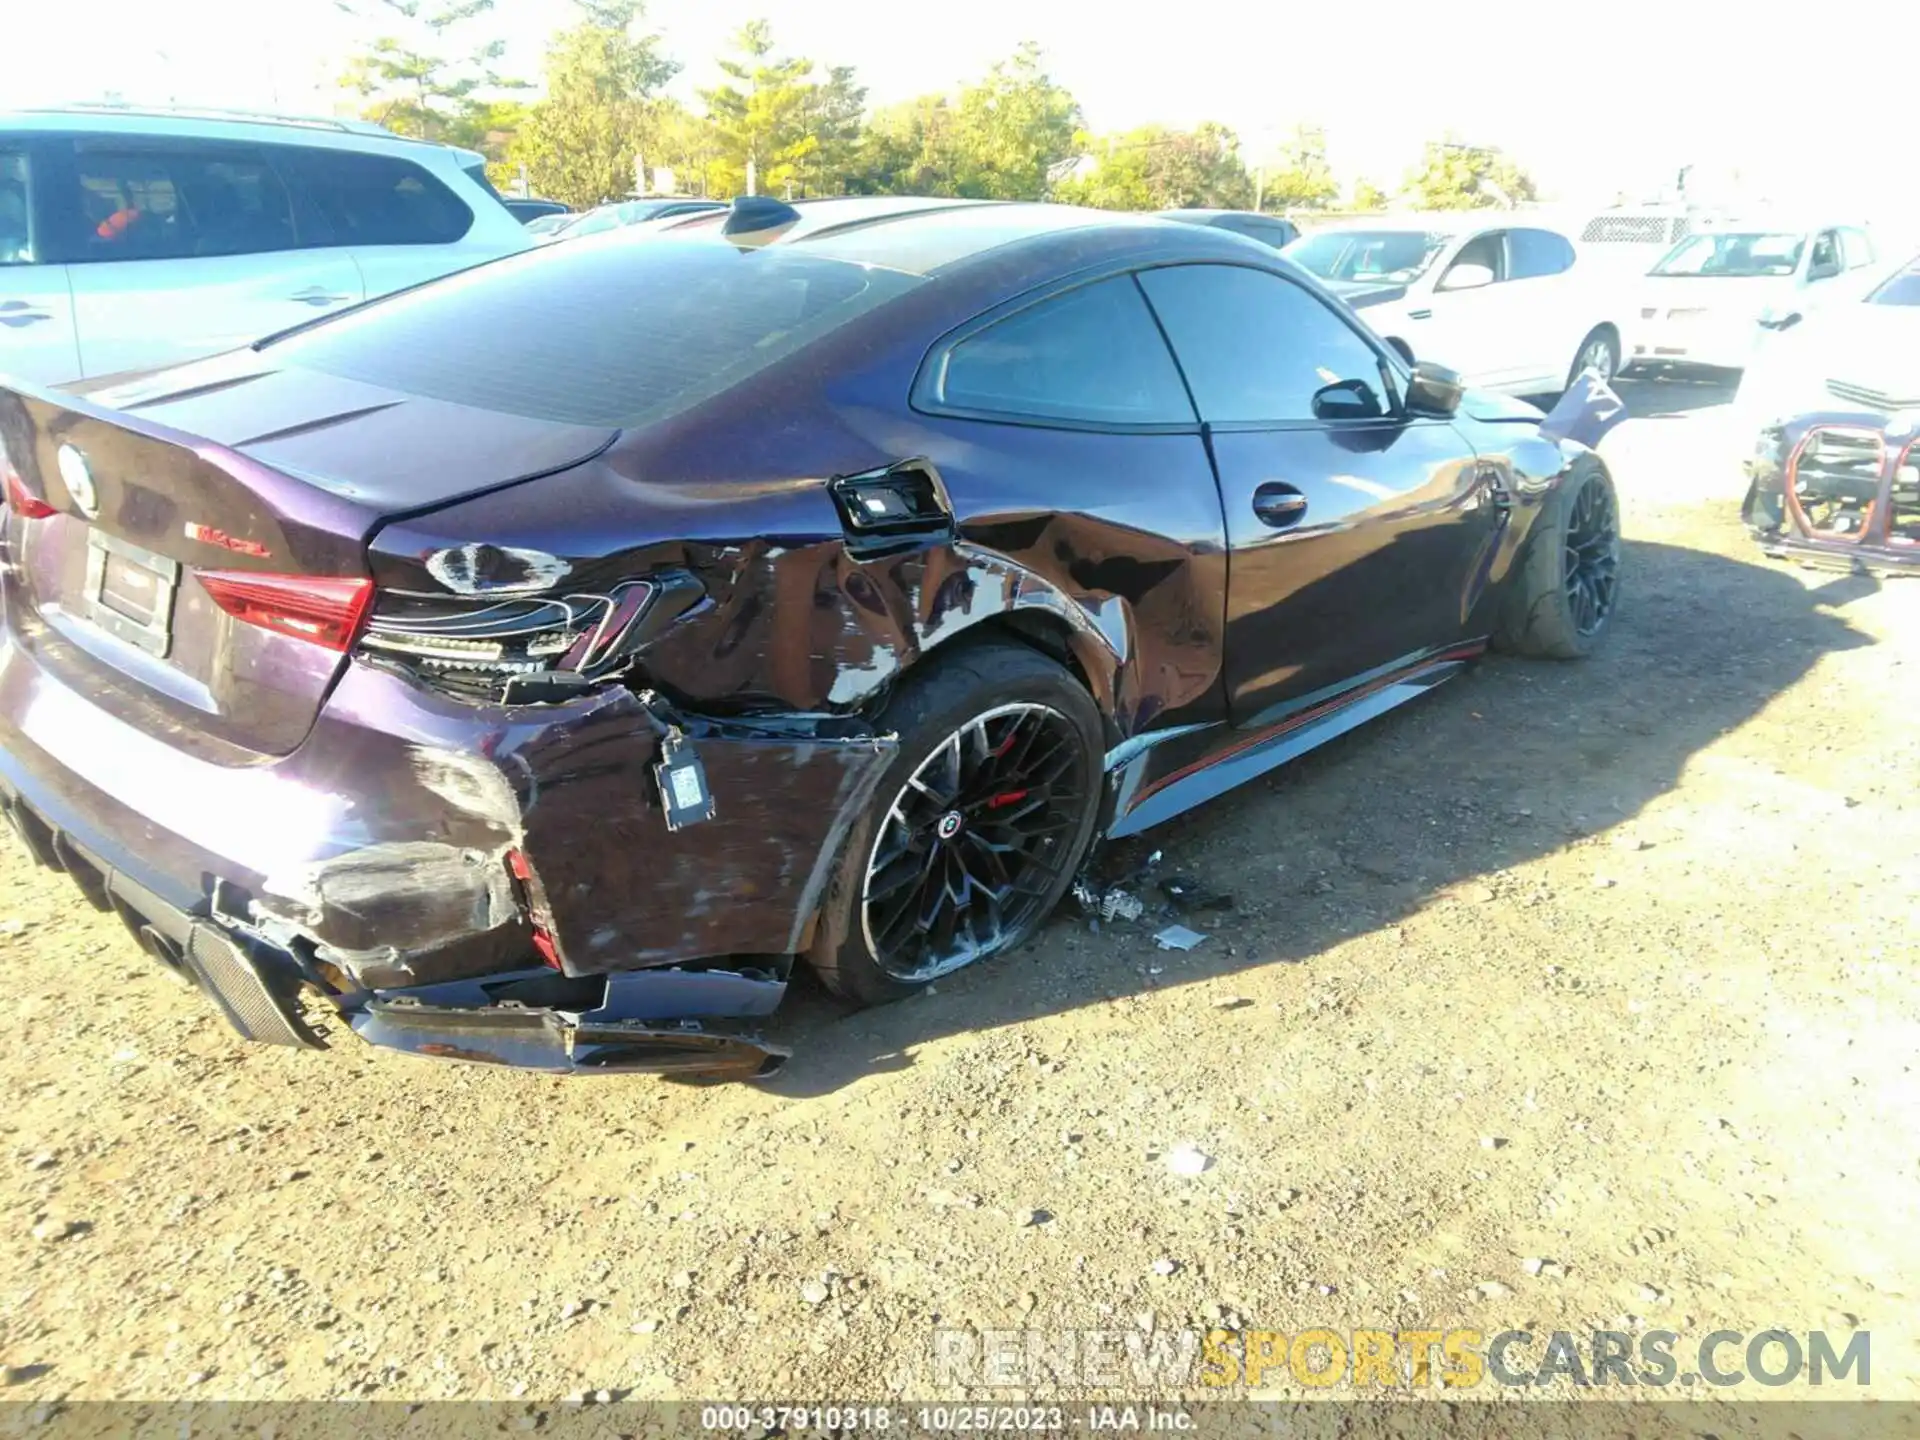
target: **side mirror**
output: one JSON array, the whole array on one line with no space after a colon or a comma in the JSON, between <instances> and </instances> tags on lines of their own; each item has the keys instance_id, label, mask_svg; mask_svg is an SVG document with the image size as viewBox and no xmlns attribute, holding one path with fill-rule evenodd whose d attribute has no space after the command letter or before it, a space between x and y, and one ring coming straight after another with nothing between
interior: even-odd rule
<instances>
[{"instance_id":1,"label":"side mirror","mask_svg":"<svg viewBox=\"0 0 1920 1440\"><path fill-rule=\"evenodd\" d=\"M1483 288L1495 282L1494 270L1487 266L1470 263L1461 263L1453 266L1442 279L1437 288L1443 291L1456 291Z\"/></svg>"},{"instance_id":2,"label":"side mirror","mask_svg":"<svg viewBox=\"0 0 1920 1440\"><path fill-rule=\"evenodd\" d=\"M1314 418L1325 421L1378 419L1385 413L1378 393L1365 380L1353 379L1329 384L1315 393L1312 400Z\"/></svg>"},{"instance_id":3,"label":"side mirror","mask_svg":"<svg viewBox=\"0 0 1920 1440\"><path fill-rule=\"evenodd\" d=\"M1430 362L1419 362L1414 366L1405 401L1407 411L1416 417L1449 418L1458 410L1465 388L1457 372Z\"/></svg>"}]
</instances>

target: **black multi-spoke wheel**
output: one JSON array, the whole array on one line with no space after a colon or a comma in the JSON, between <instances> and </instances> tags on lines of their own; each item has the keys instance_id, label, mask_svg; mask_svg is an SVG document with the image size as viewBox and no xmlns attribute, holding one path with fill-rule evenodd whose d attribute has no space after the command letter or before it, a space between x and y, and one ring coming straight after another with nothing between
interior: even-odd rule
<instances>
[{"instance_id":1,"label":"black multi-spoke wheel","mask_svg":"<svg viewBox=\"0 0 1920 1440\"><path fill-rule=\"evenodd\" d=\"M1065 716L1041 703L1016 703L988 709L945 738L899 789L874 840L864 883L862 922L870 950L887 974L909 984L927 981L991 952L1035 923L1037 908L1060 877L1064 842L1078 832L1092 781L1076 728Z\"/></svg>"},{"instance_id":2,"label":"black multi-spoke wheel","mask_svg":"<svg viewBox=\"0 0 1920 1440\"><path fill-rule=\"evenodd\" d=\"M1070 884L1091 836L1103 780L1100 720L1085 689L1058 665L1019 644L975 644L938 662L901 691L885 719L901 736L900 754L876 791L867 825L857 832L830 885L810 958L831 989L871 1003L911 993L940 976L1018 944L1037 928Z\"/></svg>"},{"instance_id":3,"label":"black multi-spoke wheel","mask_svg":"<svg viewBox=\"0 0 1920 1440\"><path fill-rule=\"evenodd\" d=\"M1610 626L1619 605L1622 556L1618 500L1610 477L1596 456L1585 453L1569 467L1534 519L1523 559L1510 577L1494 638L1501 648L1519 653L1554 658L1582 658L1591 653Z\"/></svg>"},{"instance_id":4,"label":"black multi-spoke wheel","mask_svg":"<svg viewBox=\"0 0 1920 1440\"><path fill-rule=\"evenodd\" d=\"M1619 566L1619 526L1612 486L1590 480L1581 485L1573 502L1564 545L1564 581L1567 601L1576 631L1583 636L1598 635L1612 612Z\"/></svg>"}]
</instances>

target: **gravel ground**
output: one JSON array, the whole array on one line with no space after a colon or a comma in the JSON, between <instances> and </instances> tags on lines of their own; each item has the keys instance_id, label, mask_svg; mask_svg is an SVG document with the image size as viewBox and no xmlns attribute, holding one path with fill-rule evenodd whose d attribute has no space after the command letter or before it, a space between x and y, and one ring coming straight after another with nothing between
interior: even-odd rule
<instances>
[{"instance_id":1,"label":"gravel ground","mask_svg":"<svg viewBox=\"0 0 1920 1440\"><path fill-rule=\"evenodd\" d=\"M1636 419L1607 441L1627 506L1629 598L1606 653L1584 666L1488 660L1451 686L1152 836L1163 862L1235 897L1189 954L1156 951L1148 922L1094 932L1063 915L1028 949L896 1007L855 1014L805 986L778 1024L797 1059L769 1086L537 1078L386 1056L347 1040L320 1056L247 1046L56 877L0 857L0 1084L0 1348L9 1399L747 1397L936 1396L935 1332L1024 1327L1172 1332L1186 1326L1730 1330L1871 1331L1873 1398L1915 1399L1920 1008L1913 983L1920 876L1920 590L1765 562L1740 532L1709 390L1629 384Z\"/></svg>"}]
</instances>

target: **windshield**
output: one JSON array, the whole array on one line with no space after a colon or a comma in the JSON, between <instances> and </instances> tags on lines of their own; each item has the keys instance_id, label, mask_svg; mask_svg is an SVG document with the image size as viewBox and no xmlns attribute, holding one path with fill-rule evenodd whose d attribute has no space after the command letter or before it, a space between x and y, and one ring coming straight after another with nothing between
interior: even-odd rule
<instances>
[{"instance_id":1,"label":"windshield","mask_svg":"<svg viewBox=\"0 0 1920 1440\"><path fill-rule=\"evenodd\" d=\"M1803 233L1745 232L1706 232L1688 237L1652 268L1652 275L1745 278L1792 275L1797 269L1806 241Z\"/></svg>"},{"instance_id":2,"label":"windshield","mask_svg":"<svg viewBox=\"0 0 1920 1440\"><path fill-rule=\"evenodd\" d=\"M619 228L623 222L616 205L596 209L574 219L564 227L564 233L571 239Z\"/></svg>"},{"instance_id":3,"label":"windshield","mask_svg":"<svg viewBox=\"0 0 1920 1440\"><path fill-rule=\"evenodd\" d=\"M1285 247L1282 253L1322 280L1407 283L1420 276L1447 242L1446 235L1409 230L1323 232L1298 239Z\"/></svg>"},{"instance_id":4,"label":"windshield","mask_svg":"<svg viewBox=\"0 0 1920 1440\"><path fill-rule=\"evenodd\" d=\"M1878 286L1868 297L1868 303L1895 306L1920 306L1920 257L1916 257Z\"/></svg>"}]
</instances>

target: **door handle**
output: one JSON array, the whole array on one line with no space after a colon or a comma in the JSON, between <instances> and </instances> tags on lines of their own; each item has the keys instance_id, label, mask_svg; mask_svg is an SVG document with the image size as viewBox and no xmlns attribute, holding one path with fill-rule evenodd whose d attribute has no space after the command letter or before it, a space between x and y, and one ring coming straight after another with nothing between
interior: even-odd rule
<instances>
[{"instance_id":1,"label":"door handle","mask_svg":"<svg viewBox=\"0 0 1920 1440\"><path fill-rule=\"evenodd\" d=\"M27 325L52 318L51 313L33 308L30 302L14 300L0 302L0 325L5 325L11 328L22 328Z\"/></svg>"},{"instance_id":2,"label":"door handle","mask_svg":"<svg viewBox=\"0 0 1920 1440\"><path fill-rule=\"evenodd\" d=\"M1276 529L1291 527L1305 517L1308 507L1307 499L1293 486L1280 482L1270 482L1257 488L1252 498L1252 507L1255 515L1263 524Z\"/></svg>"},{"instance_id":3,"label":"door handle","mask_svg":"<svg viewBox=\"0 0 1920 1440\"><path fill-rule=\"evenodd\" d=\"M318 307L332 304L345 302L351 298L347 295L329 293L317 286L289 295L290 300Z\"/></svg>"},{"instance_id":4,"label":"door handle","mask_svg":"<svg viewBox=\"0 0 1920 1440\"><path fill-rule=\"evenodd\" d=\"M1432 312L1430 308L1424 308L1410 311L1409 310L1407 318L1411 320L1420 320L1431 318Z\"/></svg>"}]
</instances>

